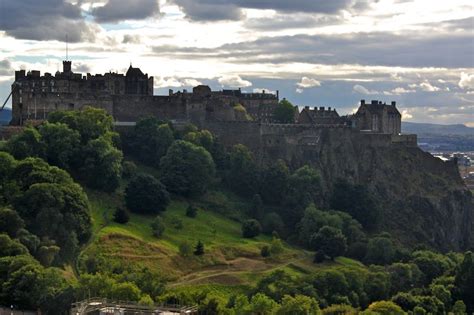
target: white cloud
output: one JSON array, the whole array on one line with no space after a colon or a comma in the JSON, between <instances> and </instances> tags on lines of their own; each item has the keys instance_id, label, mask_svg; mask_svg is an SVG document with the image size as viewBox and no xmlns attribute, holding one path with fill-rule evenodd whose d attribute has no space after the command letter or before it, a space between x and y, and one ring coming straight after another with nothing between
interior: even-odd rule
<instances>
[{"instance_id":1,"label":"white cloud","mask_svg":"<svg viewBox=\"0 0 474 315\"><path fill-rule=\"evenodd\" d=\"M409 111L405 109L403 109L401 114L402 116L402 120L408 120L413 118L413 115L409 113Z\"/></svg>"},{"instance_id":2,"label":"white cloud","mask_svg":"<svg viewBox=\"0 0 474 315\"><path fill-rule=\"evenodd\" d=\"M402 87L398 87L394 89L393 89L390 91L391 95L398 95L411 93L415 93L416 91L417 90L410 89L406 89Z\"/></svg>"},{"instance_id":3,"label":"white cloud","mask_svg":"<svg viewBox=\"0 0 474 315\"><path fill-rule=\"evenodd\" d=\"M242 79L240 76L236 75L227 75L219 78L218 81L222 86L230 87L234 88L241 87L248 87L252 86L252 82Z\"/></svg>"},{"instance_id":4,"label":"white cloud","mask_svg":"<svg viewBox=\"0 0 474 315\"><path fill-rule=\"evenodd\" d=\"M266 92L264 93L272 94L276 94L276 91L270 89L262 88L254 88L253 91L253 93L263 93L264 90Z\"/></svg>"},{"instance_id":5,"label":"white cloud","mask_svg":"<svg viewBox=\"0 0 474 315\"><path fill-rule=\"evenodd\" d=\"M425 81L419 84L411 84L408 86L412 89L419 89L425 92L436 92L441 90L439 87L435 86L433 86L429 81Z\"/></svg>"},{"instance_id":6,"label":"white cloud","mask_svg":"<svg viewBox=\"0 0 474 315\"><path fill-rule=\"evenodd\" d=\"M183 82L183 86L188 86L195 87L199 85L203 85L201 84L203 83L195 79L185 79L181 82Z\"/></svg>"},{"instance_id":7,"label":"white cloud","mask_svg":"<svg viewBox=\"0 0 474 315\"><path fill-rule=\"evenodd\" d=\"M173 77L160 77L157 79L155 79L154 83L154 87L156 88L173 87L177 88L184 87L194 87L202 84L201 82L195 79L185 78L186 79L181 79Z\"/></svg>"},{"instance_id":8,"label":"white cloud","mask_svg":"<svg viewBox=\"0 0 474 315\"><path fill-rule=\"evenodd\" d=\"M368 95L372 95L379 94L379 92L374 90L370 90L361 85L355 85L352 90L358 93Z\"/></svg>"},{"instance_id":9,"label":"white cloud","mask_svg":"<svg viewBox=\"0 0 474 315\"><path fill-rule=\"evenodd\" d=\"M321 86L321 82L315 79L311 78L309 78L305 76L306 77L302 77L301 81L298 83L297 84L298 87L302 89L306 88L317 87Z\"/></svg>"},{"instance_id":10,"label":"white cloud","mask_svg":"<svg viewBox=\"0 0 474 315\"><path fill-rule=\"evenodd\" d=\"M474 89L474 73L472 74L470 74L463 72L461 74L460 80L458 84L460 88L465 89Z\"/></svg>"},{"instance_id":11,"label":"white cloud","mask_svg":"<svg viewBox=\"0 0 474 315\"><path fill-rule=\"evenodd\" d=\"M304 90L300 88L297 88L296 91L296 93L300 94L303 93Z\"/></svg>"}]
</instances>

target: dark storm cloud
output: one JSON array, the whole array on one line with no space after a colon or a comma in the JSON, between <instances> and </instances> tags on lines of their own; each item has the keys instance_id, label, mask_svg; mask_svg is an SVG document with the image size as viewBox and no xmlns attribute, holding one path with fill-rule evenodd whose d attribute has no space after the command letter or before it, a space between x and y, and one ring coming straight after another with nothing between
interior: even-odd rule
<instances>
[{"instance_id":1,"label":"dark storm cloud","mask_svg":"<svg viewBox=\"0 0 474 315\"><path fill-rule=\"evenodd\" d=\"M173 0L184 12L189 19L200 21L233 20L240 20L243 16L241 8L260 9L269 9L284 12L304 12L328 14L335 14L345 9L354 9L359 10L367 8L369 3L376 1L368 0L310 0L252 0Z\"/></svg>"},{"instance_id":2,"label":"dark storm cloud","mask_svg":"<svg viewBox=\"0 0 474 315\"><path fill-rule=\"evenodd\" d=\"M12 66L10 61L5 59L6 60L0 60L0 76L8 76L12 75L13 71Z\"/></svg>"},{"instance_id":3,"label":"dark storm cloud","mask_svg":"<svg viewBox=\"0 0 474 315\"><path fill-rule=\"evenodd\" d=\"M227 59L231 62L262 63L278 63L301 62L321 64L350 64L413 67L445 67L449 68L472 67L474 63L471 46L465 44L473 41L473 35L469 33L457 35L452 34L428 36L424 34L415 33L400 35L389 33L359 33L344 35L305 35L270 37L265 37L254 41L229 44L213 49L206 48L163 46L154 47L153 52L163 54L168 54L176 58L208 58Z\"/></svg>"},{"instance_id":4,"label":"dark storm cloud","mask_svg":"<svg viewBox=\"0 0 474 315\"><path fill-rule=\"evenodd\" d=\"M4 30L6 34L20 39L41 40L64 40L67 33L71 42L77 42L83 40L92 40L94 37L94 33L84 21L79 7L63 0L2 0L0 3L0 30Z\"/></svg>"},{"instance_id":5,"label":"dark storm cloud","mask_svg":"<svg viewBox=\"0 0 474 315\"><path fill-rule=\"evenodd\" d=\"M103 6L94 8L91 12L97 22L102 23L112 22L113 23L125 20L139 20L154 16L159 13L159 9L158 0L131 0L127 1L119 0L110 0Z\"/></svg>"}]
</instances>

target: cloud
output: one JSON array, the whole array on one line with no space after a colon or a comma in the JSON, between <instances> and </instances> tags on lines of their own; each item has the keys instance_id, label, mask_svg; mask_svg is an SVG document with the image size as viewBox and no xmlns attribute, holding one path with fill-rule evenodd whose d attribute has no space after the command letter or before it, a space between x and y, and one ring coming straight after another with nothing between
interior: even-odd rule
<instances>
[{"instance_id":1,"label":"cloud","mask_svg":"<svg viewBox=\"0 0 474 315\"><path fill-rule=\"evenodd\" d=\"M368 95L372 95L379 94L379 92L374 90L370 90L361 85L354 85L353 90L354 91L361 94Z\"/></svg>"},{"instance_id":2,"label":"cloud","mask_svg":"<svg viewBox=\"0 0 474 315\"><path fill-rule=\"evenodd\" d=\"M125 44L140 44L141 42L141 37L142 36L138 35L125 34L123 37L122 43Z\"/></svg>"},{"instance_id":3,"label":"cloud","mask_svg":"<svg viewBox=\"0 0 474 315\"><path fill-rule=\"evenodd\" d=\"M0 76L11 76L13 72L13 70L11 62L9 60L5 59L6 60L0 60Z\"/></svg>"},{"instance_id":4,"label":"cloud","mask_svg":"<svg viewBox=\"0 0 474 315\"><path fill-rule=\"evenodd\" d=\"M246 28L264 31L274 31L288 29L295 29L299 28L303 29L307 29L311 27L320 26L318 27L339 23L341 22L341 18L337 16L320 15L301 13L294 13L292 14L276 14L270 17L253 18L247 19L244 25Z\"/></svg>"},{"instance_id":5,"label":"cloud","mask_svg":"<svg viewBox=\"0 0 474 315\"><path fill-rule=\"evenodd\" d=\"M402 87L398 87L396 88L391 90L389 95L398 95L411 93L415 93L416 91L417 90L410 89L406 89Z\"/></svg>"},{"instance_id":6,"label":"cloud","mask_svg":"<svg viewBox=\"0 0 474 315\"><path fill-rule=\"evenodd\" d=\"M425 92L436 92L442 90L438 87L434 86L428 81L425 81L419 84L410 84L409 87L413 89L418 88Z\"/></svg>"},{"instance_id":7,"label":"cloud","mask_svg":"<svg viewBox=\"0 0 474 315\"><path fill-rule=\"evenodd\" d=\"M119 0L109 0L104 6L96 7L92 9L91 13L97 22L102 23L114 23L125 20L140 20L154 16L159 13L159 6L157 0L131 0L127 1Z\"/></svg>"},{"instance_id":8,"label":"cloud","mask_svg":"<svg viewBox=\"0 0 474 315\"><path fill-rule=\"evenodd\" d=\"M239 76L237 75L228 75L222 77L218 79L218 81L222 86L234 88L243 87L249 87L253 85L250 81L244 80Z\"/></svg>"},{"instance_id":9,"label":"cloud","mask_svg":"<svg viewBox=\"0 0 474 315\"><path fill-rule=\"evenodd\" d=\"M296 85L300 88L306 88L317 87L321 86L321 82L315 79L306 77L302 77L301 81Z\"/></svg>"},{"instance_id":10,"label":"cloud","mask_svg":"<svg viewBox=\"0 0 474 315\"><path fill-rule=\"evenodd\" d=\"M88 65L82 62L74 62L73 65L73 72L86 73L90 73L91 71L91 67Z\"/></svg>"},{"instance_id":11,"label":"cloud","mask_svg":"<svg viewBox=\"0 0 474 315\"><path fill-rule=\"evenodd\" d=\"M262 0L258 1L252 0L173 0L185 13L187 18L197 21L237 20L241 20L244 16L242 9L254 9L273 10L286 13L303 12L330 14L338 14L341 10L350 9L359 10L366 9L371 1L365 0L309 0Z\"/></svg>"},{"instance_id":12,"label":"cloud","mask_svg":"<svg viewBox=\"0 0 474 315\"><path fill-rule=\"evenodd\" d=\"M265 88L254 88L253 91L253 93L262 93L264 92L268 94L276 94L276 91L274 90L269 89Z\"/></svg>"},{"instance_id":13,"label":"cloud","mask_svg":"<svg viewBox=\"0 0 474 315\"><path fill-rule=\"evenodd\" d=\"M77 42L85 40L92 41L95 37L95 30L90 24L85 22L79 6L72 4L65 0L24 0L20 1L16 0L2 0L1 5L2 15L0 19L0 30L4 30L7 35L20 39L39 40L57 40L64 41L67 33L70 42Z\"/></svg>"},{"instance_id":14,"label":"cloud","mask_svg":"<svg viewBox=\"0 0 474 315\"><path fill-rule=\"evenodd\" d=\"M154 81L154 87L157 88L168 88L172 87L176 88L185 87L194 87L202 84L201 82L195 79L189 78L164 77L160 77L155 80Z\"/></svg>"},{"instance_id":15,"label":"cloud","mask_svg":"<svg viewBox=\"0 0 474 315\"><path fill-rule=\"evenodd\" d=\"M472 74L471 74L463 72L461 74L460 80L458 84L460 88L465 89L474 89L474 73Z\"/></svg>"},{"instance_id":16,"label":"cloud","mask_svg":"<svg viewBox=\"0 0 474 315\"><path fill-rule=\"evenodd\" d=\"M413 118L413 115L411 114L410 113L407 109L403 109L401 114L402 116L402 120L409 120Z\"/></svg>"}]
</instances>

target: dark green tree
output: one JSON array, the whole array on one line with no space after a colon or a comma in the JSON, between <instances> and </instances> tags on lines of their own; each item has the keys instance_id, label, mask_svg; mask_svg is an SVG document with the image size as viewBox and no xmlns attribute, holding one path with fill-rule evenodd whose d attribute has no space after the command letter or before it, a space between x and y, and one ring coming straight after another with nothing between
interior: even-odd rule
<instances>
[{"instance_id":1,"label":"dark green tree","mask_svg":"<svg viewBox=\"0 0 474 315\"><path fill-rule=\"evenodd\" d=\"M122 163L123 155L121 151L114 147L110 140L103 137L102 137L89 141L83 149L83 163L80 169L81 178L83 177L89 187L109 192L114 192L119 185L122 173Z\"/></svg>"},{"instance_id":2,"label":"dark green tree","mask_svg":"<svg viewBox=\"0 0 474 315\"><path fill-rule=\"evenodd\" d=\"M191 218L195 218L196 217L198 212L198 208L192 205L189 205L187 208L186 212L186 216Z\"/></svg>"},{"instance_id":3,"label":"dark green tree","mask_svg":"<svg viewBox=\"0 0 474 315\"><path fill-rule=\"evenodd\" d=\"M35 128L31 127L27 127L24 131L19 134L12 137L6 144L6 148L11 155L18 159L24 159L27 157L37 157L44 158L44 145L41 140L41 136L39 132Z\"/></svg>"},{"instance_id":4,"label":"dark green tree","mask_svg":"<svg viewBox=\"0 0 474 315\"><path fill-rule=\"evenodd\" d=\"M122 207L119 207L115 210L114 215L114 221L120 224L125 224L129 221L130 217L130 216L126 209Z\"/></svg>"},{"instance_id":5,"label":"dark green tree","mask_svg":"<svg viewBox=\"0 0 474 315\"><path fill-rule=\"evenodd\" d=\"M127 186L125 193L125 199L127 207L133 212L147 214L157 214L165 210L170 201L170 197L164 185L154 177L150 175L141 173L134 176Z\"/></svg>"},{"instance_id":6,"label":"dark green tree","mask_svg":"<svg viewBox=\"0 0 474 315\"><path fill-rule=\"evenodd\" d=\"M165 156L161 159L160 166L162 173L162 180L169 191L185 196L198 195L203 194L207 189L215 173L215 166L211 156L204 148L182 140L179 140L174 142Z\"/></svg>"},{"instance_id":7,"label":"dark green tree","mask_svg":"<svg viewBox=\"0 0 474 315\"><path fill-rule=\"evenodd\" d=\"M0 257L9 256L13 256L26 254L28 253L28 249L23 245L19 242L15 240L12 240L8 235L4 234L0 234Z\"/></svg>"},{"instance_id":8,"label":"dark green tree","mask_svg":"<svg viewBox=\"0 0 474 315\"><path fill-rule=\"evenodd\" d=\"M65 124L59 123L50 123L46 122L38 128L41 139L45 149L45 157L49 164L57 166L61 168L68 169L72 166L72 161L78 152L81 138L79 132L71 129Z\"/></svg>"},{"instance_id":9,"label":"dark green tree","mask_svg":"<svg viewBox=\"0 0 474 315\"><path fill-rule=\"evenodd\" d=\"M256 220L255 219L251 219L243 222L242 227L242 236L246 238L251 238L255 237L259 235L261 231L261 227L260 223Z\"/></svg>"},{"instance_id":10,"label":"dark green tree","mask_svg":"<svg viewBox=\"0 0 474 315\"><path fill-rule=\"evenodd\" d=\"M153 234L156 237L161 237L163 234L165 230L165 226L163 220L160 216L156 216L150 226L151 226Z\"/></svg>"},{"instance_id":11,"label":"dark green tree","mask_svg":"<svg viewBox=\"0 0 474 315\"><path fill-rule=\"evenodd\" d=\"M202 240L199 240L196 245L194 251L194 255L199 256L204 254L204 244L200 241Z\"/></svg>"},{"instance_id":12,"label":"dark green tree","mask_svg":"<svg viewBox=\"0 0 474 315\"><path fill-rule=\"evenodd\" d=\"M290 174L287 166L284 161L278 160L273 164L267 168L262 171L262 181L260 189L260 193L262 198L265 202L269 204L280 205L287 193L288 188L288 184Z\"/></svg>"},{"instance_id":13,"label":"dark green tree","mask_svg":"<svg viewBox=\"0 0 474 315\"><path fill-rule=\"evenodd\" d=\"M340 230L336 228L328 226L323 226L317 233L312 236L310 240L310 244L313 249L317 251L322 251L333 260L336 257L344 254L347 248L346 239Z\"/></svg>"},{"instance_id":14,"label":"dark green tree","mask_svg":"<svg viewBox=\"0 0 474 315\"><path fill-rule=\"evenodd\" d=\"M464 258L456 274L455 279L455 283L460 293L460 296L465 303L468 313L474 312L474 256L472 252L469 251L465 253Z\"/></svg>"},{"instance_id":15,"label":"dark green tree","mask_svg":"<svg viewBox=\"0 0 474 315\"><path fill-rule=\"evenodd\" d=\"M296 108L292 103L285 99L282 99L276 107L273 113L273 118L276 122L281 123L293 123L295 120L295 114L297 109Z\"/></svg>"},{"instance_id":16,"label":"dark green tree","mask_svg":"<svg viewBox=\"0 0 474 315\"><path fill-rule=\"evenodd\" d=\"M11 237L16 237L18 231L24 227L25 226L24 222L21 218L16 211L6 208L0 208L0 233L6 233Z\"/></svg>"},{"instance_id":17,"label":"dark green tree","mask_svg":"<svg viewBox=\"0 0 474 315\"><path fill-rule=\"evenodd\" d=\"M247 147L241 144L236 144L232 149L229 156L229 160L230 168L227 177L227 183L232 190L238 194L249 197L254 195L257 192L259 179L258 168L252 153Z\"/></svg>"},{"instance_id":18,"label":"dark green tree","mask_svg":"<svg viewBox=\"0 0 474 315\"><path fill-rule=\"evenodd\" d=\"M318 204L322 200L321 180L319 172L315 169L307 165L298 169L290 176L288 184L288 191L285 197L286 208L291 209L290 213L285 215L285 220L292 225L296 224L301 218L303 211L309 204L313 203Z\"/></svg>"},{"instance_id":19,"label":"dark green tree","mask_svg":"<svg viewBox=\"0 0 474 315\"><path fill-rule=\"evenodd\" d=\"M364 260L369 264L373 264L386 265L392 263L394 259L395 255L395 247L392 241L389 237L382 237L378 236L380 237L375 237L370 239L367 246L367 251L366 256Z\"/></svg>"}]
</instances>

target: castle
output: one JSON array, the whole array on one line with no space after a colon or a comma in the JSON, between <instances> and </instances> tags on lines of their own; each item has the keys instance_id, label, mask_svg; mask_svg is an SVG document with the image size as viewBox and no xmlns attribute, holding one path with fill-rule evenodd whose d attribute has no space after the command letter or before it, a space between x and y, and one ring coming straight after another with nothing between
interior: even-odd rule
<instances>
[{"instance_id":1,"label":"castle","mask_svg":"<svg viewBox=\"0 0 474 315\"><path fill-rule=\"evenodd\" d=\"M322 133L345 133L373 144L387 146L394 144L416 146L416 135L401 135L401 116L394 102L387 104L375 100L369 103L362 100L358 110L354 115L340 116L335 109L322 107L316 108L305 107L300 111L296 107L294 121L288 124L280 124L275 121L274 112L280 100L279 93L246 93L240 90L212 91L208 86L202 85L196 86L190 93L186 90L175 92L170 89L168 95L153 95L153 79L139 69L130 66L126 74L111 73L84 76L71 70L71 61L63 61L63 71L53 75L46 73L42 76L39 71L31 71L27 73L23 70L15 72L15 81L12 86L12 118L11 125L23 125L29 121L40 121L46 119L49 113L58 110L72 110L90 106L104 109L113 116L117 126L131 126L141 118L152 116L178 124L190 122L214 132L226 144L243 143L258 151L276 145L287 148L296 145L310 146L318 143Z\"/></svg>"}]
</instances>

